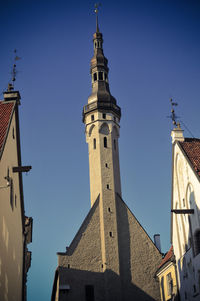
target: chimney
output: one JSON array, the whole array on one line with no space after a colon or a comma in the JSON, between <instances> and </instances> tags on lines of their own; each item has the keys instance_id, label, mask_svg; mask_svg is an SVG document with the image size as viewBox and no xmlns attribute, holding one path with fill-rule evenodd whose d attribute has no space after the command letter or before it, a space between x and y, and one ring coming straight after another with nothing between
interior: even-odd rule
<instances>
[{"instance_id":1,"label":"chimney","mask_svg":"<svg viewBox=\"0 0 200 301\"><path fill-rule=\"evenodd\" d=\"M160 234L155 234L154 237L154 243L160 252L161 252L161 247L160 238Z\"/></svg>"}]
</instances>

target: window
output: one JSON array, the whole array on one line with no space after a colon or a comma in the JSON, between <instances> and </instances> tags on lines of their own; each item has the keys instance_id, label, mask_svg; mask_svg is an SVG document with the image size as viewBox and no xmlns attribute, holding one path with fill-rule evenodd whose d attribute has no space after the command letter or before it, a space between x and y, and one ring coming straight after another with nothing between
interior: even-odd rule
<instances>
[{"instance_id":1,"label":"window","mask_svg":"<svg viewBox=\"0 0 200 301\"><path fill-rule=\"evenodd\" d=\"M97 81L97 75L98 74L94 73L93 78L94 81Z\"/></svg>"},{"instance_id":2,"label":"window","mask_svg":"<svg viewBox=\"0 0 200 301\"><path fill-rule=\"evenodd\" d=\"M99 72L99 80L103 80L103 72Z\"/></svg>"},{"instance_id":3,"label":"window","mask_svg":"<svg viewBox=\"0 0 200 301\"><path fill-rule=\"evenodd\" d=\"M114 150L116 150L116 140L114 138Z\"/></svg>"},{"instance_id":4,"label":"window","mask_svg":"<svg viewBox=\"0 0 200 301\"><path fill-rule=\"evenodd\" d=\"M104 147L107 148L107 137L104 137Z\"/></svg>"},{"instance_id":5,"label":"window","mask_svg":"<svg viewBox=\"0 0 200 301\"><path fill-rule=\"evenodd\" d=\"M167 286L168 296L172 295L173 289L173 281L171 277L171 273L168 273L166 277L167 279L166 278L167 282Z\"/></svg>"},{"instance_id":6,"label":"window","mask_svg":"<svg viewBox=\"0 0 200 301\"><path fill-rule=\"evenodd\" d=\"M13 126L13 129L12 134L14 140L15 138L15 130Z\"/></svg>"},{"instance_id":7,"label":"window","mask_svg":"<svg viewBox=\"0 0 200 301\"><path fill-rule=\"evenodd\" d=\"M69 265L68 263L67 268L70 268L70 264Z\"/></svg>"},{"instance_id":8,"label":"window","mask_svg":"<svg viewBox=\"0 0 200 301\"><path fill-rule=\"evenodd\" d=\"M109 206L108 208L108 212L111 212L111 208Z\"/></svg>"},{"instance_id":9,"label":"window","mask_svg":"<svg viewBox=\"0 0 200 301\"><path fill-rule=\"evenodd\" d=\"M96 138L94 138L93 141L93 149L96 149Z\"/></svg>"},{"instance_id":10,"label":"window","mask_svg":"<svg viewBox=\"0 0 200 301\"><path fill-rule=\"evenodd\" d=\"M110 237L113 237L113 233L111 232L109 232Z\"/></svg>"},{"instance_id":11,"label":"window","mask_svg":"<svg viewBox=\"0 0 200 301\"><path fill-rule=\"evenodd\" d=\"M107 80L107 73L104 73L105 80Z\"/></svg>"},{"instance_id":12,"label":"window","mask_svg":"<svg viewBox=\"0 0 200 301\"><path fill-rule=\"evenodd\" d=\"M195 256L199 254L200 252L200 229L199 229L195 231L194 238L194 242L195 252Z\"/></svg>"},{"instance_id":13,"label":"window","mask_svg":"<svg viewBox=\"0 0 200 301\"><path fill-rule=\"evenodd\" d=\"M85 285L85 300L88 301L93 301L95 300L94 295L94 286L92 285Z\"/></svg>"},{"instance_id":14,"label":"window","mask_svg":"<svg viewBox=\"0 0 200 301\"><path fill-rule=\"evenodd\" d=\"M106 162L105 165L106 169L108 166L108 164Z\"/></svg>"},{"instance_id":15,"label":"window","mask_svg":"<svg viewBox=\"0 0 200 301\"><path fill-rule=\"evenodd\" d=\"M103 113L102 115L103 119L106 119L106 113Z\"/></svg>"},{"instance_id":16,"label":"window","mask_svg":"<svg viewBox=\"0 0 200 301\"><path fill-rule=\"evenodd\" d=\"M94 115L91 115L91 121L94 121Z\"/></svg>"},{"instance_id":17,"label":"window","mask_svg":"<svg viewBox=\"0 0 200 301\"><path fill-rule=\"evenodd\" d=\"M107 184L107 189L109 189L109 184Z\"/></svg>"}]
</instances>

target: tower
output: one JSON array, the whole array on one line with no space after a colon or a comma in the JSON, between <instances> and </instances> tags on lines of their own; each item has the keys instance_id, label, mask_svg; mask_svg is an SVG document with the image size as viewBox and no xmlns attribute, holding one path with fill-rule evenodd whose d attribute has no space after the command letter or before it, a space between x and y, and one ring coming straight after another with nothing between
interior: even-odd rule
<instances>
[{"instance_id":1,"label":"tower","mask_svg":"<svg viewBox=\"0 0 200 301\"><path fill-rule=\"evenodd\" d=\"M140 224L122 199L121 191L118 142L120 125L121 111L114 97L110 94L108 75L108 62L103 52L103 37L99 30L98 17L96 31L93 36L94 55L91 60L90 70L92 85L92 92L88 99L88 104L83 107L83 121L85 125L86 142L88 143L90 183L91 208L69 247L63 252L58 252L58 267L55 276L52 293L52 301L62 301L67 299L71 301L79 300L94 301L114 301L143 300L147 301L160 300L159 287L154 278L155 272L161 259L161 254Z\"/></svg>"}]
</instances>

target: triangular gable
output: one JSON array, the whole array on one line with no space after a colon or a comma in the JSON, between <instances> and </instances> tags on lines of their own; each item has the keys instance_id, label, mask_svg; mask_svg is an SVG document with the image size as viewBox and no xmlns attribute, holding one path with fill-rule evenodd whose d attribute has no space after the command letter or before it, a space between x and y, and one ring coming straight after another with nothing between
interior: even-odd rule
<instances>
[{"instance_id":1,"label":"triangular gable","mask_svg":"<svg viewBox=\"0 0 200 301\"><path fill-rule=\"evenodd\" d=\"M2 102L1 100L0 105L0 156L1 156L3 151L7 136L8 130L9 132L9 127L11 120L12 115L14 110L15 102Z\"/></svg>"},{"instance_id":2,"label":"triangular gable","mask_svg":"<svg viewBox=\"0 0 200 301\"><path fill-rule=\"evenodd\" d=\"M179 144L181 147L181 148L194 169L196 174L200 177L200 139L194 138L185 138L184 142L179 142Z\"/></svg>"}]
</instances>

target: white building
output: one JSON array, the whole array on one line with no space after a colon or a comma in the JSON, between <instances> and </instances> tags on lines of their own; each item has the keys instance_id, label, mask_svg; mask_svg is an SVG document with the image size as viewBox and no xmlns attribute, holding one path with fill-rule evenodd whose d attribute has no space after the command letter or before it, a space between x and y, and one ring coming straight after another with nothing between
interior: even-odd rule
<instances>
[{"instance_id":1,"label":"white building","mask_svg":"<svg viewBox=\"0 0 200 301\"><path fill-rule=\"evenodd\" d=\"M172 201L171 232L172 243L174 247L174 253L176 258L177 266L178 282L181 301L188 300L200 300L200 139L192 138L184 138L182 129L181 129L179 124L171 133L173 146L172 163Z\"/></svg>"}]
</instances>

